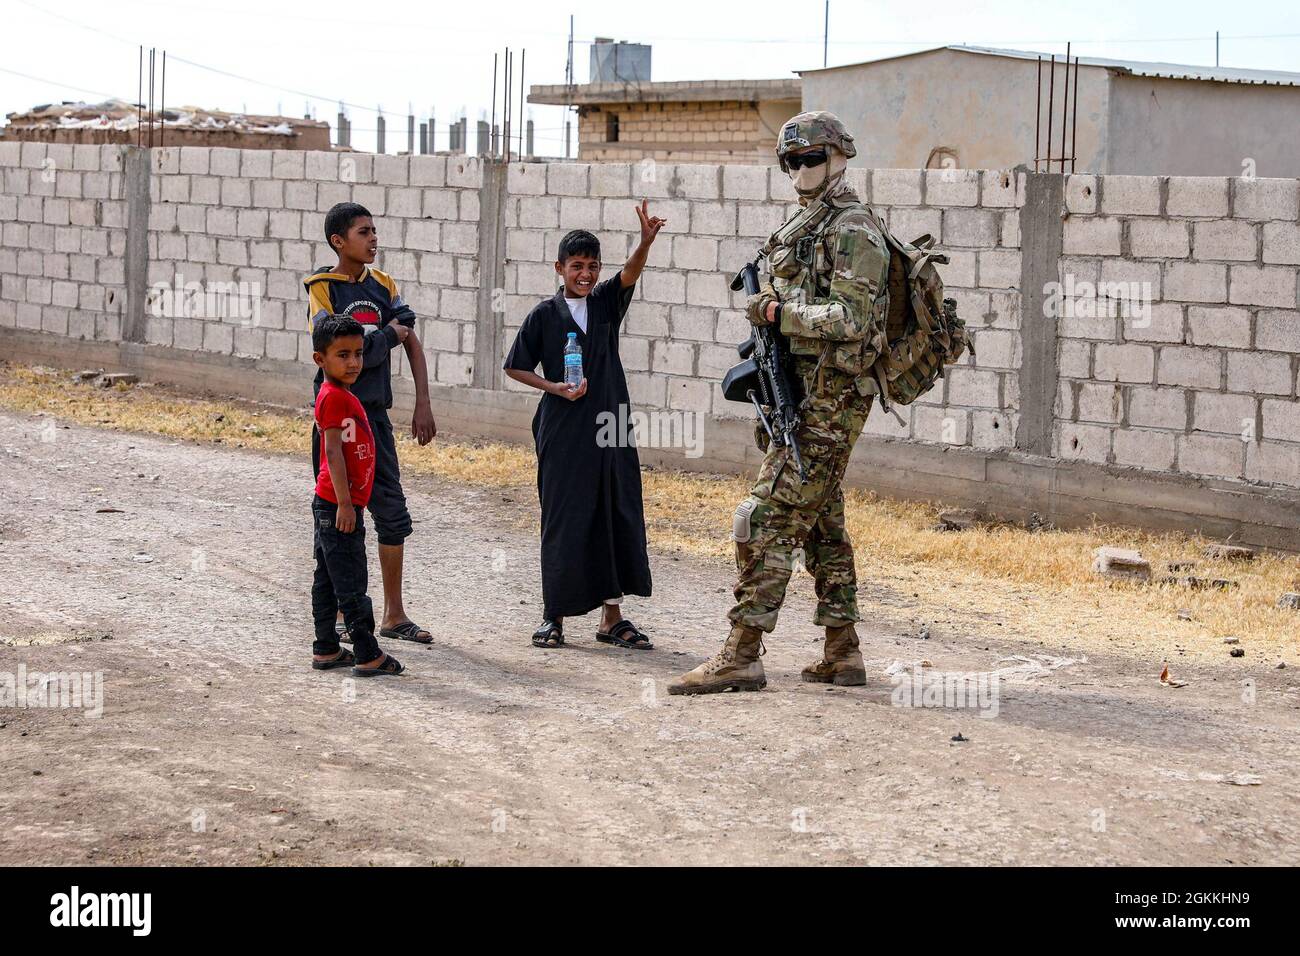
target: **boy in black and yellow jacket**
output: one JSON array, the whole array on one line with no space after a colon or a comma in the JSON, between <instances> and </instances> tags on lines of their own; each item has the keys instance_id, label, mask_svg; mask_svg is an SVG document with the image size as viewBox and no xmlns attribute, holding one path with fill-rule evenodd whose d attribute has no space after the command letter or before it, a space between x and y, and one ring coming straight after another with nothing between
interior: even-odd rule
<instances>
[{"instance_id":1,"label":"boy in black and yellow jacket","mask_svg":"<svg viewBox=\"0 0 1300 956\"><path fill-rule=\"evenodd\" d=\"M373 218L367 209L355 203L338 203L328 212L324 222L326 238L338 258L337 267L320 269L303 280L309 296L308 317L309 330L325 315L349 316L359 322L365 331L362 372L350 389L365 409L376 442L375 480L368 507L377 532L385 605L378 635L429 644L433 636L408 618L402 602L402 574L405 539L411 534L412 524L402 489L393 429L387 413L392 404L390 350L399 344L403 344L417 393L411 433L421 446L431 442L437 431L430 403L426 360L414 329L416 315L404 302L392 277L369 266L376 258L378 240ZM319 473L319 438L313 429L313 468ZM318 371L314 391L321 389L322 375Z\"/></svg>"}]
</instances>

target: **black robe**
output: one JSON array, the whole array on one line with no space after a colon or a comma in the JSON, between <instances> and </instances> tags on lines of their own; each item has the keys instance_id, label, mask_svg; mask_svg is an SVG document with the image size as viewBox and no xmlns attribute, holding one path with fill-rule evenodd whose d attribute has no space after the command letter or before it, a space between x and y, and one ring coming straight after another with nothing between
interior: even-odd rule
<instances>
[{"instance_id":1,"label":"black robe","mask_svg":"<svg viewBox=\"0 0 1300 956\"><path fill-rule=\"evenodd\" d=\"M503 368L536 372L551 382L564 381L563 352L569 332L575 332L583 353L583 372L588 384L586 394L575 402L549 393L542 395L532 425L538 462L538 488L541 507L541 562L544 615L547 619L585 614L619 595L650 596L651 587L638 456L634 443L628 388L618 349L620 324L630 304L634 288L621 288L621 273L596 285L587 297L588 332L584 333L573 319L561 288L555 296L538 304L523 321ZM608 441L622 429L622 441ZM596 441L603 424L603 442Z\"/></svg>"}]
</instances>

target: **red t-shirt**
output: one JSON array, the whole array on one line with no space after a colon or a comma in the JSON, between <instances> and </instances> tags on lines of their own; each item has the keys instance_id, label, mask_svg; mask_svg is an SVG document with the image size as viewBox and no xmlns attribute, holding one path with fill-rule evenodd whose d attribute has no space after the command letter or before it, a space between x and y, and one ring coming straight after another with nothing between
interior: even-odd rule
<instances>
[{"instance_id":1,"label":"red t-shirt","mask_svg":"<svg viewBox=\"0 0 1300 956\"><path fill-rule=\"evenodd\" d=\"M356 397L350 391L325 380L316 399L314 414L320 437L320 466L315 491L321 498L336 504L338 500L331 481L325 447L325 433L327 429L336 428L342 429L342 444L351 501L354 506L362 507L367 504L371 495L375 471L375 443L364 408Z\"/></svg>"}]
</instances>

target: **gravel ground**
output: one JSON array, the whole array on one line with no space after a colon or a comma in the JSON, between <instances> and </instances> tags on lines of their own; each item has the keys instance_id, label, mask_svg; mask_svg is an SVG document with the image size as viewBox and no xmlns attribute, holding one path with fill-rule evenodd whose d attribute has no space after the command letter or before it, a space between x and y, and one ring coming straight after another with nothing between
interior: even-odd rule
<instances>
[{"instance_id":1,"label":"gravel ground","mask_svg":"<svg viewBox=\"0 0 1300 956\"><path fill-rule=\"evenodd\" d=\"M714 651L723 636L732 572L727 564L652 552L656 596L627 607L658 645L652 653L615 650L594 642L595 615L569 621L569 646L540 652L527 641L540 611L532 492L483 490L418 479L407 484L417 530L407 550L407 609L436 636L432 647L391 646L410 671L395 681L361 681L310 669L310 495L306 461L62 425L0 412L0 572L10 583L0 598L0 671L102 673L103 710L0 706L0 856L7 864L848 863L1297 864L1297 738L1300 691L1293 670L1260 669L1249 688L1228 667L1186 666L1182 689L1161 687L1151 661L1083 654L1047 634L1031 644L973 631L918 637L904 614L860 625L871 684L863 689L800 684L798 669L817 654L809 578L796 579L781 625L768 642L766 691L699 698L669 698L664 684ZM1000 683L995 717L971 709L897 706L887 667L926 658L930 673L1011 670Z\"/></svg>"}]
</instances>

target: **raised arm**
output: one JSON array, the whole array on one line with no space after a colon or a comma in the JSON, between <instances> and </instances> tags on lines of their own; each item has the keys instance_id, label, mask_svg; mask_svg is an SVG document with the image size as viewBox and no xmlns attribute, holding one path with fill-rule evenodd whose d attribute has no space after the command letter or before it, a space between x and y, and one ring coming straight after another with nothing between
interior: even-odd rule
<instances>
[{"instance_id":1,"label":"raised arm","mask_svg":"<svg viewBox=\"0 0 1300 956\"><path fill-rule=\"evenodd\" d=\"M651 216L647 212L648 201L643 199L642 203L634 208L639 219L641 236L639 244L628 258L621 271L620 280L623 288L630 288L636 283L645 265L650 248L662 227L667 223L667 219Z\"/></svg>"}]
</instances>

